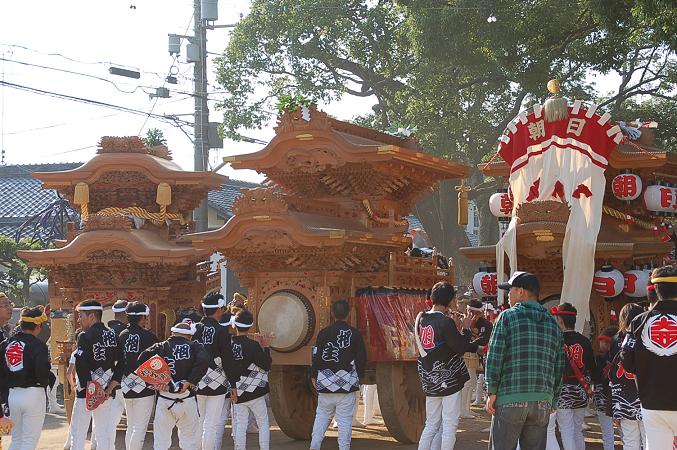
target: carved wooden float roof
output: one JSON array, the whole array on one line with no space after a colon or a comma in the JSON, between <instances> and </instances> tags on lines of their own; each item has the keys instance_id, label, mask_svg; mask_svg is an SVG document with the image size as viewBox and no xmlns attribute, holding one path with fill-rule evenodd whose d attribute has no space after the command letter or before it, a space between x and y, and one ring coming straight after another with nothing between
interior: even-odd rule
<instances>
[{"instance_id":1,"label":"carved wooden float roof","mask_svg":"<svg viewBox=\"0 0 677 450\"><path fill-rule=\"evenodd\" d=\"M32 175L43 182L43 188L56 190L72 203L75 186L79 183L89 184L90 211L94 212L109 207L123 207L138 206L148 208L152 207L157 208L155 201L157 185L164 182L172 187L172 204L167 208L171 212L187 212L195 208L210 190L218 190L228 177L212 172L199 172L185 171L169 157L169 152L164 146L147 148L138 137L103 137L97 155L86 163L74 169L55 172L36 172Z\"/></svg>"},{"instance_id":2,"label":"carved wooden float roof","mask_svg":"<svg viewBox=\"0 0 677 450\"><path fill-rule=\"evenodd\" d=\"M29 251L18 251L18 256L27 261L31 267L48 267L72 265L82 263L110 265L115 264L125 264L129 262L154 265L189 265L207 257L211 254L203 250L166 240L157 233L151 230L142 230L101 229L81 233L72 240L59 248Z\"/></svg>"},{"instance_id":3,"label":"carved wooden float roof","mask_svg":"<svg viewBox=\"0 0 677 450\"><path fill-rule=\"evenodd\" d=\"M280 116L275 136L265 148L256 153L223 158L237 169L252 169L265 174L269 180L289 193L309 197L344 197L385 198L408 202L425 193L439 181L452 178L462 178L470 174L470 167L426 154L413 139L404 139L329 118L326 114L312 107L304 111L300 109Z\"/></svg>"}]
</instances>

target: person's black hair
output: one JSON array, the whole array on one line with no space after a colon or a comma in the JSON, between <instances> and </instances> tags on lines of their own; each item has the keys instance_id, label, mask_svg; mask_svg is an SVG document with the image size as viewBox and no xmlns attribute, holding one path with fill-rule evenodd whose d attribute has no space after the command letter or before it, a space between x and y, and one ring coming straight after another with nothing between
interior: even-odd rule
<instances>
[{"instance_id":1,"label":"person's black hair","mask_svg":"<svg viewBox=\"0 0 677 450\"><path fill-rule=\"evenodd\" d=\"M451 302L454 298L456 294L454 287L448 282L443 281L437 283L432 287L431 292L431 299L434 305L440 305L446 307L448 307Z\"/></svg>"},{"instance_id":2,"label":"person's black hair","mask_svg":"<svg viewBox=\"0 0 677 450\"><path fill-rule=\"evenodd\" d=\"M204 316L211 317L218 312L218 306L219 301L224 299L223 295L219 293L211 293L202 298L202 303L209 305L214 305L214 308L207 308L202 305L202 311Z\"/></svg>"},{"instance_id":3,"label":"person's black hair","mask_svg":"<svg viewBox=\"0 0 677 450\"><path fill-rule=\"evenodd\" d=\"M79 303L77 307L98 306L102 306L102 304L95 300L90 300L92 299L88 300L85 300ZM78 312L78 314L90 313L95 315L96 318L99 323L102 319L103 310L91 310L90 311L86 311Z\"/></svg>"},{"instance_id":4,"label":"person's black hair","mask_svg":"<svg viewBox=\"0 0 677 450\"><path fill-rule=\"evenodd\" d=\"M654 283L655 289L659 300L673 300L677 299L677 283L673 282L658 282ZM652 274L652 278L658 278L677 277L677 265L667 265L656 269L655 268Z\"/></svg>"},{"instance_id":5,"label":"person's black hair","mask_svg":"<svg viewBox=\"0 0 677 450\"><path fill-rule=\"evenodd\" d=\"M35 307L25 307L21 309L20 317L28 317L32 318L39 317L43 314L44 310L40 305ZM27 331L31 331L36 330L37 324L30 322L25 322L20 320L18 324L21 330Z\"/></svg>"},{"instance_id":6,"label":"person's black hair","mask_svg":"<svg viewBox=\"0 0 677 450\"><path fill-rule=\"evenodd\" d=\"M240 323L247 324L253 324L253 314L249 310L245 309L240 309L235 316L235 321ZM251 327L241 327L236 325L237 330L242 332L247 331L251 329Z\"/></svg>"},{"instance_id":7,"label":"person's black hair","mask_svg":"<svg viewBox=\"0 0 677 450\"><path fill-rule=\"evenodd\" d=\"M146 307L144 303L138 301L134 301L129 303L126 309L126 313L133 312L140 312L145 311ZM138 325L143 318L148 316L140 315L134 315L136 314L130 315L128 313L127 317L128 323Z\"/></svg>"},{"instance_id":8,"label":"person's black hair","mask_svg":"<svg viewBox=\"0 0 677 450\"><path fill-rule=\"evenodd\" d=\"M565 314L557 316L563 321L565 328L570 330L575 328L577 316L572 314ZM566 302L558 305L558 310L561 311L577 313L577 309L570 303Z\"/></svg>"},{"instance_id":9,"label":"person's black hair","mask_svg":"<svg viewBox=\"0 0 677 450\"><path fill-rule=\"evenodd\" d=\"M349 303L345 300L341 299L336 301L332 305L332 313L335 320L339 320L344 321L347 319L350 312L350 307Z\"/></svg>"},{"instance_id":10,"label":"person's black hair","mask_svg":"<svg viewBox=\"0 0 677 450\"><path fill-rule=\"evenodd\" d=\"M658 296L655 290L655 286L651 286L654 288L652 289L647 289L647 299L650 305L655 305L659 300Z\"/></svg>"},{"instance_id":11,"label":"person's black hair","mask_svg":"<svg viewBox=\"0 0 677 450\"><path fill-rule=\"evenodd\" d=\"M627 334L630 330L630 326L634 318L643 313L645 308L636 303L629 303L623 306L619 314L619 334Z\"/></svg>"}]
</instances>

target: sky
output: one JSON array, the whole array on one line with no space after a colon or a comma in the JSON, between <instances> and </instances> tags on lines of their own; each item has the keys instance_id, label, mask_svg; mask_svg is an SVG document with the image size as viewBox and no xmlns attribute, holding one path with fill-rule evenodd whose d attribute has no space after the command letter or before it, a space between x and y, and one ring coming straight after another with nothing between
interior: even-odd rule
<instances>
[{"instance_id":1,"label":"sky","mask_svg":"<svg viewBox=\"0 0 677 450\"><path fill-rule=\"evenodd\" d=\"M44 91L112 104L155 115L174 114L192 124L194 110L192 74L194 65L185 62L185 40L180 57L175 59L168 54L168 33L192 35L193 2L189 0L69 0L65 2L23 0L0 2L0 77L3 81ZM134 114L0 85L0 142L5 151L5 164L29 164L53 162L82 162L94 157L97 143L102 136L145 135L147 128L156 127L163 131L175 161L186 170L193 169L193 144L177 126L144 114ZM370 111L375 101L371 99L346 99L320 107L342 120ZM248 12L249 0L219 0L219 24L233 24ZM215 167L223 157L260 150L264 145L225 140L223 149L211 150L210 165ZM220 54L227 45L229 29L208 30L207 52ZM172 91L168 99L150 99L148 94L159 88L170 71L178 77L178 85L163 84ZM232 178L259 181L264 178L251 171L236 171L227 166L219 172ZM108 74L111 66L141 70L141 78L137 80ZM273 120L265 129L246 131L245 135L268 142L273 136ZM215 82L213 59L216 55L208 55L209 92L220 89ZM210 121L220 121L220 113L214 110L214 102L210 102ZM185 125L184 130L192 135L192 125Z\"/></svg>"},{"instance_id":2,"label":"sky","mask_svg":"<svg viewBox=\"0 0 677 450\"><path fill-rule=\"evenodd\" d=\"M186 170L193 169L193 145L185 133L192 134L192 125L184 125L183 131L174 125L147 115L177 115L188 122L193 120L194 103L191 95L193 65L185 62L185 40L179 58L172 58L168 52L168 33L191 35L192 31L193 2L188 0L71 0L60 2L49 0L0 1L0 79L5 82L53 93L116 105L135 110L136 114L8 87L0 85L0 144L5 151L5 164L26 164L62 162L83 162L94 156L97 143L102 136L144 135L148 128L154 127L162 129L175 161ZM346 97L340 101L319 107L338 118L345 120L370 111L375 99ZM250 0L219 0L219 24L233 24L248 12ZM210 151L210 166L217 166L223 157L260 150L263 145L225 140L223 149ZM229 29L208 30L208 52L220 54L227 45ZM233 178L260 182L263 177L251 171L236 171L227 166L219 172ZM111 66L141 70L141 78L137 80L108 74ZM274 119L264 130L251 130L242 134L265 141L272 139ZM163 85L172 91L169 99L150 99L148 94ZM208 69L210 91L216 90L213 59L211 54ZM220 94L214 94L210 107L210 121L221 121L213 106ZM171 72L180 80L176 85L164 84L164 77ZM610 84L608 79L601 79L601 89Z\"/></svg>"}]
</instances>

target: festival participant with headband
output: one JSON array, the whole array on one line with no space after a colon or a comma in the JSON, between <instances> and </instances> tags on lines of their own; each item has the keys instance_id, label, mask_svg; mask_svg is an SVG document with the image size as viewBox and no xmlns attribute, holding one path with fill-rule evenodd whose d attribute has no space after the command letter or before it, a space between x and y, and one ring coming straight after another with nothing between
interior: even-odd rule
<instances>
[{"instance_id":1,"label":"festival participant with headband","mask_svg":"<svg viewBox=\"0 0 677 450\"><path fill-rule=\"evenodd\" d=\"M108 398L92 411L88 409L86 399L88 389L96 385L101 387L107 397L111 397L113 390L120 385L124 368L123 352L118 345L116 333L104 325L101 321L103 310L102 304L94 300L87 300L80 303L76 308L79 324L83 332L78 336L77 347L75 355L75 366L77 383L76 390L76 398L73 408L72 419L76 426L71 428L71 450L84 450L86 436L90 421L92 420L98 450L113 450L115 445L115 424L112 420L112 399Z\"/></svg>"},{"instance_id":2,"label":"festival participant with headband","mask_svg":"<svg viewBox=\"0 0 677 450\"><path fill-rule=\"evenodd\" d=\"M247 309L242 309L233 317L232 324L235 334L232 338L233 369L232 374L234 382L231 386L231 400L235 402L233 421L235 450L246 450L246 434L250 411L254 417L259 429L259 446L261 450L269 450L270 435L268 414L265 396L269 391L268 380L268 372L271 368L272 360L269 349L270 341L270 336L261 336L260 343L249 337L248 333L254 322L253 315Z\"/></svg>"},{"instance_id":3,"label":"festival participant with headband","mask_svg":"<svg viewBox=\"0 0 677 450\"><path fill-rule=\"evenodd\" d=\"M0 342L5 341L8 337L5 331L5 327L11 318L12 312L14 306L4 292L0 292ZM6 394L2 394L0 397L1 404L0 405L0 435L5 433L11 427L13 423L9 418L5 417L4 407L6 404L7 399L2 397ZM0 374L0 389L5 391L5 384L4 375ZM1 436L0 438L0 446L1 444Z\"/></svg>"},{"instance_id":4,"label":"festival participant with headband","mask_svg":"<svg viewBox=\"0 0 677 450\"><path fill-rule=\"evenodd\" d=\"M125 436L125 449L130 450L142 450L148 425L155 403L155 397L156 391L139 377L135 372L139 365L138 359L141 353L158 342L158 338L147 328L148 318L150 314L150 308L146 305L137 301L129 303L126 307L127 326L120 334L118 339L119 345L124 353L125 364L121 387L127 419L127 428Z\"/></svg>"},{"instance_id":5,"label":"festival participant with headband","mask_svg":"<svg viewBox=\"0 0 677 450\"><path fill-rule=\"evenodd\" d=\"M471 344L476 345L478 349L488 344L494 326L483 316L484 312L484 304L479 299L471 299L466 308L466 317L470 318ZM470 378L463 388L462 399L462 408L461 418L472 418L476 416L470 411L473 389L480 393L482 389L478 383L478 371L482 370L480 355L476 352L466 352L464 356L464 361L468 369ZM481 400L474 403L477 405L481 404ZM482 395L476 395L476 399Z\"/></svg>"},{"instance_id":6,"label":"festival participant with headband","mask_svg":"<svg viewBox=\"0 0 677 450\"><path fill-rule=\"evenodd\" d=\"M601 382L601 375L597 367L594 354L590 340L575 330L577 314L576 307L566 302L552 308L551 312L555 317L558 324L563 333L564 345L568 362L565 366L562 387L557 406L557 421L560 430L564 450L583 450L585 446L583 431L583 426L587 405L593 394L593 384Z\"/></svg>"},{"instance_id":7,"label":"festival participant with headband","mask_svg":"<svg viewBox=\"0 0 677 450\"><path fill-rule=\"evenodd\" d=\"M195 450L200 448L200 433L198 409L194 391L207 370L211 359L201 343L191 340L195 332L195 325L183 322L175 325L171 329L172 334L167 340L156 344L143 351L139 356L139 364L143 364L155 355L161 357L171 368L171 382L165 385L155 387L159 392L156 406L153 426L154 450L168 450L171 445L171 438L174 427L178 427L179 445L182 450Z\"/></svg>"},{"instance_id":8,"label":"festival participant with headband","mask_svg":"<svg viewBox=\"0 0 677 450\"><path fill-rule=\"evenodd\" d=\"M21 311L19 330L16 334L2 344L0 351L2 358L2 370L6 377L6 385L9 389L9 401L10 418L15 423L12 434L11 450L31 450L37 448L44 421L46 410L46 390L50 383L51 367L47 345L37 338L42 329L42 325L48 320L41 307L25 307Z\"/></svg>"},{"instance_id":9,"label":"festival participant with headband","mask_svg":"<svg viewBox=\"0 0 677 450\"><path fill-rule=\"evenodd\" d=\"M611 351L611 365L610 376L612 417L619 426L622 433L623 450L639 450L646 447L646 435L642 419L641 406L634 374L627 370L621 361L620 346L630 329L632 321L645 310L638 304L632 303L625 304L619 314L619 330L617 334L612 340Z\"/></svg>"},{"instance_id":10,"label":"festival participant with headband","mask_svg":"<svg viewBox=\"0 0 677 450\"><path fill-rule=\"evenodd\" d=\"M611 399L610 380L611 360L610 351L613 338L619 329L613 325L605 329L602 334L597 337L600 351L596 356L596 364L601 373L602 378L600 383L595 384L594 389L593 401L602 432L603 444L604 450L614 450L614 433L612 416L611 411Z\"/></svg>"},{"instance_id":11,"label":"festival participant with headband","mask_svg":"<svg viewBox=\"0 0 677 450\"><path fill-rule=\"evenodd\" d=\"M220 418L226 398L230 396L230 385L227 373L231 373L232 365L231 338L227 330L219 324L218 318L222 316L226 303L222 294L212 293L204 297L201 304L203 312L203 318L196 326L196 332L192 340L202 343L210 358L209 368L198 384L197 399L198 404L201 434L202 450L215 450L218 435L223 435L224 429L220 425Z\"/></svg>"},{"instance_id":12,"label":"festival participant with headband","mask_svg":"<svg viewBox=\"0 0 677 450\"><path fill-rule=\"evenodd\" d=\"M225 426L231 414L233 404L230 397L231 395L231 391L230 389L224 401L222 410L217 419L217 431L215 439L215 448L218 449L222 448L223 437L225 430ZM232 324L232 320L233 316L230 312L228 307L226 307L219 320L219 325L230 335L231 331L233 331ZM231 431L232 433L232 426Z\"/></svg>"},{"instance_id":13,"label":"festival participant with headband","mask_svg":"<svg viewBox=\"0 0 677 450\"><path fill-rule=\"evenodd\" d=\"M120 334L127 326L127 321L126 310L128 303L126 300L117 300L113 305L111 309L114 314L114 319L107 322L107 327L115 332L117 338L119 338ZM119 387L113 391L113 396L111 408L111 419L114 423L116 429L120 421L125 410L125 407L123 395L119 391Z\"/></svg>"},{"instance_id":14,"label":"festival participant with headband","mask_svg":"<svg viewBox=\"0 0 677 450\"><path fill-rule=\"evenodd\" d=\"M677 429L677 391L674 387L674 379L677 372L677 265L668 265L653 270L651 281L659 300L651 310L640 315L633 320L630 330L622 345L621 357L624 367L635 375L642 407L642 417L646 433L648 450L660 450L672 448Z\"/></svg>"}]
</instances>

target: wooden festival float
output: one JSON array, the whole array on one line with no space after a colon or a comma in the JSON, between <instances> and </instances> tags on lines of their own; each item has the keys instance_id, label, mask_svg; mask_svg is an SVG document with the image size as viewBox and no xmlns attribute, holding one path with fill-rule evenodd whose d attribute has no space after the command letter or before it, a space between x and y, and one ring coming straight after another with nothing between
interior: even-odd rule
<instances>
[{"instance_id":1,"label":"wooden festival float","mask_svg":"<svg viewBox=\"0 0 677 450\"><path fill-rule=\"evenodd\" d=\"M569 301L578 306L580 317L590 316L585 330L593 336L600 334L626 302L641 302L646 300L646 288L651 268L674 259L675 237L673 227L677 213L677 156L655 147L655 122L620 124L611 122L609 114L596 110L596 105L586 105L577 100L567 105L568 117L552 123L543 123L544 109L540 104L518 115L508 126L501 139L497 160L478 166L484 175L502 180L503 188L489 199L491 210L509 231L512 220L516 251L516 264L512 269L534 272L542 282L541 300L549 305ZM585 240L588 234L576 231L570 223L578 202L596 194L588 189L591 175L579 176L591 165L560 167L554 185L544 186L540 179L524 181L529 172L518 173L529 157L549 152L589 153L604 170L599 193L604 200L597 205L589 204L592 215L602 216L598 235L592 236L590 274L592 284L586 286L583 273L569 295L563 293L565 281L565 256L567 226L572 228L571 240ZM482 296L496 296L497 268L500 264L496 245L462 248L462 254L486 267L476 274L473 281L474 289ZM502 262L506 276L511 272L508 255ZM521 202L515 202L514 188L521 190ZM607 145L607 153L596 151ZM584 325L580 319L577 325L582 330ZM503 258L503 252L499 249L499 259Z\"/></svg>"},{"instance_id":2,"label":"wooden festival float","mask_svg":"<svg viewBox=\"0 0 677 450\"><path fill-rule=\"evenodd\" d=\"M408 224L405 218L418 198L430 192L440 180L465 177L471 168L427 155L413 139L403 139L330 118L313 106L283 113L279 118L275 137L262 151L224 159L237 169L253 169L267 176L266 188L245 189L233 206L234 215L220 230L187 235L195 247L221 252L238 275L241 285L248 289L248 307L255 313L257 330L276 334L272 344L273 366L270 375L272 409L278 424L289 437L307 440L311 434L317 398L311 387L310 375L311 349L318 331L331 323L330 306L334 300L349 299L353 307L350 323L362 331L368 350L368 383L378 384L381 409L387 428L401 442L417 442L424 422L425 406L415 363L417 355L411 329L416 313L423 309L426 290L439 280L453 280L453 269L439 269L431 258L413 258L404 254L412 240L406 236Z\"/></svg>"},{"instance_id":3,"label":"wooden festival float","mask_svg":"<svg viewBox=\"0 0 677 450\"><path fill-rule=\"evenodd\" d=\"M102 137L96 157L76 169L59 172L33 173L35 177L42 180L44 189L53 189L80 210L83 227L78 232L70 222L67 240L55 242L56 248L19 252L19 256L28 261L30 266L48 268L50 305L52 312L52 356L60 355L60 375L64 373L74 341L75 320L74 307L83 299L96 299L108 308L118 299L143 301L150 306L150 327L161 339L168 334L178 308L195 307L206 292L220 289L220 273L210 273L209 252L192 247L178 239L190 229L190 214L210 190L218 189L227 178L212 172L186 172L174 163L167 148L163 146L147 148L138 137ZM71 410L73 398L67 382L61 379L68 394L66 401Z\"/></svg>"}]
</instances>

